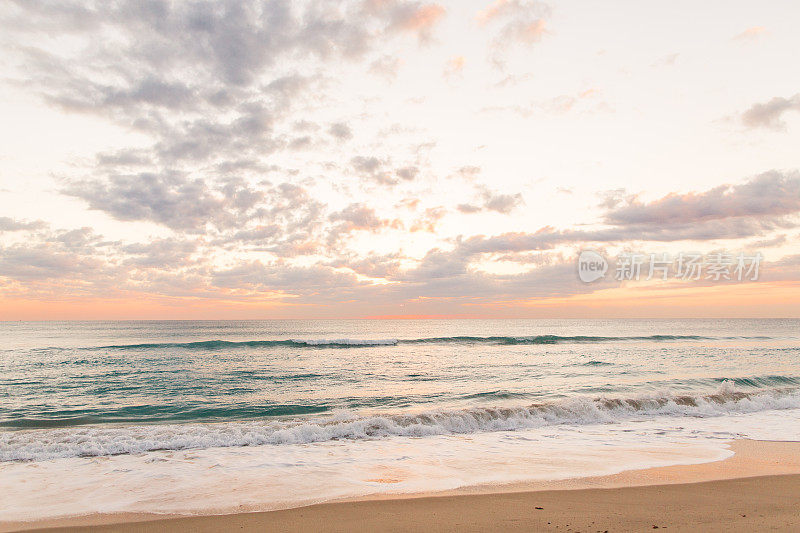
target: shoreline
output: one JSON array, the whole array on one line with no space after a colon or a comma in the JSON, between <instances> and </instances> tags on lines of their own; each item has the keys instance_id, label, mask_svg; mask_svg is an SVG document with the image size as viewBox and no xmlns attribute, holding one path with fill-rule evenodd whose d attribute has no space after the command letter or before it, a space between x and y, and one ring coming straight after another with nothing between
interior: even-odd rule
<instances>
[{"instance_id":1,"label":"shoreline","mask_svg":"<svg viewBox=\"0 0 800 533\"><path fill-rule=\"evenodd\" d=\"M289 509L216 515L100 514L33 521L0 523L0 531L41 530L76 531L213 531L222 529L319 531L366 530L489 530L500 527L504 529L600 530L626 528L652 527L689 528L704 516L704 530L739 528L788 530L800 528L800 442L737 440L729 443L734 455L723 460L690 465L678 465L626 471L613 475L497 485L480 485L433 493L386 494L327 502ZM714 509L730 509L727 515Z\"/></svg>"}]
</instances>

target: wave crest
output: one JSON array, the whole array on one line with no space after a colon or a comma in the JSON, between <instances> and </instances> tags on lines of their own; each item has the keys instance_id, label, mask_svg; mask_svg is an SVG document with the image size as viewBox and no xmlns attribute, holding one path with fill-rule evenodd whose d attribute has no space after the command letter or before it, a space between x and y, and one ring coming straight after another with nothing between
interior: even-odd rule
<instances>
[{"instance_id":1,"label":"wave crest","mask_svg":"<svg viewBox=\"0 0 800 533\"><path fill-rule=\"evenodd\" d=\"M236 422L212 424L184 424L119 427L80 427L65 429L33 430L0 432L0 461L36 461L67 457L86 457L140 453L163 450L203 449L207 448L302 444L347 439L370 439L392 437L417 437L526 429L555 425L605 424L640 418L667 416L709 417L769 410L800 408L800 389L774 389L748 393L736 391L732 382L724 381L715 393L704 395L674 395L628 398L593 398L581 397L517 407L479 407L408 414L386 414L367 416L344 413L323 418L299 420Z\"/></svg>"},{"instance_id":2,"label":"wave crest","mask_svg":"<svg viewBox=\"0 0 800 533\"><path fill-rule=\"evenodd\" d=\"M218 349L242 347L324 347L341 348L422 344L449 344L536 345L571 343L594 343L634 341L656 342L703 340L766 340L770 337L712 337L692 335L609 336L573 336L537 335L535 336L457 336L404 339L283 339L236 341L214 340L190 342L125 344L91 347L86 349L142 349L155 348Z\"/></svg>"}]
</instances>

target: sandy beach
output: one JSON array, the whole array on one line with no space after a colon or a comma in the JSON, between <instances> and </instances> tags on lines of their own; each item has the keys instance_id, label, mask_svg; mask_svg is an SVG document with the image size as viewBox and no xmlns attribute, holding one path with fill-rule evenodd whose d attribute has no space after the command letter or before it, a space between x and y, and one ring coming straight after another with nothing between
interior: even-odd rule
<instances>
[{"instance_id":1,"label":"sandy beach","mask_svg":"<svg viewBox=\"0 0 800 533\"><path fill-rule=\"evenodd\" d=\"M800 443L741 440L730 444L735 454L727 460L697 465L677 466L625 472L616 475L542 483L487 487L474 487L430 495L399 495L366 500L334 502L287 510L214 516L164 517L141 515L98 515L34 523L6 523L2 530L37 529L43 531L111 531L134 532L157 531L483 531L637 531L659 529L674 531L796 531L800 526Z\"/></svg>"},{"instance_id":2,"label":"sandy beach","mask_svg":"<svg viewBox=\"0 0 800 533\"><path fill-rule=\"evenodd\" d=\"M800 45L800 2L607 2L531 0L0 0L0 250L0 532L419 532L800 531L800 74L791 64Z\"/></svg>"}]
</instances>

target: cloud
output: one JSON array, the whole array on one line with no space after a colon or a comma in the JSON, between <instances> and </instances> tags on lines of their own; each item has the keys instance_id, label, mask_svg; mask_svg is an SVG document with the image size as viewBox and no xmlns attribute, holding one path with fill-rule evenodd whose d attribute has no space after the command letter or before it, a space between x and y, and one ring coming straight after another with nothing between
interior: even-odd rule
<instances>
[{"instance_id":1,"label":"cloud","mask_svg":"<svg viewBox=\"0 0 800 533\"><path fill-rule=\"evenodd\" d=\"M494 211L503 214L509 214L517 207L524 204L524 200L521 194L503 194L489 190L489 188L481 187L481 197L480 206L473 203L463 203L458 205L457 208L460 212L467 214L475 213L483 211Z\"/></svg>"},{"instance_id":2,"label":"cloud","mask_svg":"<svg viewBox=\"0 0 800 533\"><path fill-rule=\"evenodd\" d=\"M445 8L437 4L423 4L416 2L399 2L391 0L368 0L369 10L375 13L380 13L387 17L389 22L388 27L390 31L414 32L422 43L431 40L433 29L443 17L446 12Z\"/></svg>"},{"instance_id":3,"label":"cloud","mask_svg":"<svg viewBox=\"0 0 800 533\"><path fill-rule=\"evenodd\" d=\"M329 127L328 132L330 135L339 140L347 140L353 137L351 128L345 123L339 122L338 123L334 123Z\"/></svg>"},{"instance_id":4,"label":"cloud","mask_svg":"<svg viewBox=\"0 0 800 533\"><path fill-rule=\"evenodd\" d=\"M77 181L65 188L63 193L85 200L91 209L104 211L116 219L127 221L134 220L155 222L177 230L186 230L193 233L202 232L208 223L221 229L239 226L247 217L248 212L255 208L263 196L262 192L252 189L242 182L228 182L218 189L209 188L204 181L176 174L163 176L147 174L111 176L108 181Z\"/></svg>"},{"instance_id":5,"label":"cloud","mask_svg":"<svg viewBox=\"0 0 800 533\"><path fill-rule=\"evenodd\" d=\"M786 130L786 125L782 118L785 113L789 111L800 111L800 93L788 98L780 97L776 97L764 103L756 103L742 114L741 119L744 125L751 128L764 128L776 130Z\"/></svg>"},{"instance_id":6,"label":"cloud","mask_svg":"<svg viewBox=\"0 0 800 533\"><path fill-rule=\"evenodd\" d=\"M477 213L483 210L481 207L473 204L462 203L457 206L457 210L462 213L469 214Z\"/></svg>"},{"instance_id":7,"label":"cloud","mask_svg":"<svg viewBox=\"0 0 800 533\"><path fill-rule=\"evenodd\" d=\"M312 140L310 136L301 136L303 137L298 137L291 140L288 145L289 149L294 150L304 150L310 148L312 144Z\"/></svg>"},{"instance_id":8,"label":"cloud","mask_svg":"<svg viewBox=\"0 0 800 533\"><path fill-rule=\"evenodd\" d=\"M662 57L655 61L652 65L654 67L667 67L674 66L680 54L678 53L674 53Z\"/></svg>"},{"instance_id":9,"label":"cloud","mask_svg":"<svg viewBox=\"0 0 800 533\"><path fill-rule=\"evenodd\" d=\"M567 296L594 291L599 287L606 288L617 283L611 280L592 286L580 282L575 272L574 257L564 258L554 256L530 261L531 269L517 274L495 274L479 269L475 263L483 253L491 252L472 247L470 242L460 241L450 251L436 248L429 251L415 267L397 273L387 279L398 282L381 288L384 294L377 293L373 299L386 298L390 301L426 300L444 298L451 306L459 304L486 305L496 303L508 305L508 301L518 302L525 299Z\"/></svg>"},{"instance_id":10,"label":"cloud","mask_svg":"<svg viewBox=\"0 0 800 533\"><path fill-rule=\"evenodd\" d=\"M545 33L547 33L546 26L546 22L542 19L537 19L529 23L524 24L516 23L508 27L505 31L503 37L505 39L513 39L528 44L539 42Z\"/></svg>"},{"instance_id":11,"label":"cloud","mask_svg":"<svg viewBox=\"0 0 800 533\"><path fill-rule=\"evenodd\" d=\"M338 302L351 296L355 289L368 283L359 281L356 275L351 272L343 272L324 265L304 266L291 266L279 263L264 263L259 260L240 264L232 268L211 271L210 282L213 287L238 290L245 289L261 292L271 292L280 297L288 293L304 297L304 303L311 297L318 303Z\"/></svg>"},{"instance_id":12,"label":"cloud","mask_svg":"<svg viewBox=\"0 0 800 533\"><path fill-rule=\"evenodd\" d=\"M93 247L101 243L102 237L94 233L92 229L88 227L78 228L78 229L58 231L45 239L49 242L54 243L58 243L66 249L73 251L82 251L89 252L93 251Z\"/></svg>"},{"instance_id":13,"label":"cloud","mask_svg":"<svg viewBox=\"0 0 800 533\"><path fill-rule=\"evenodd\" d=\"M359 230L376 231L389 226L397 226L398 222L380 218L376 213L375 209L361 203L352 203L344 209L338 212L332 213L329 218L332 221L342 223L341 228L345 231Z\"/></svg>"},{"instance_id":14,"label":"cloud","mask_svg":"<svg viewBox=\"0 0 800 533\"><path fill-rule=\"evenodd\" d=\"M496 0L489 7L477 13L475 18L480 27L491 28L494 33L493 42L492 60L496 66L502 67L504 63L504 56L508 49L517 45L528 46L540 42L544 35L548 33L546 20L550 14L550 7L542 2L525 0Z\"/></svg>"},{"instance_id":15,"label":"cloud","mask_svg":"<svg viewBox=\"0 0 800 533\"><path fill-rule=\"evenodd\" d=\"M414 180L420 171L419 167L415 165L408 165L397 168L394 168L388 159L384 159L374 156L355 156L350 161L350 165L357 175L382 185L393 186L397 184L401 181L410 181Z\"/></svg>"},{"instance_id":16,"label":"cloud","mask_svg":"<svg viewBox=\"0 0 800 533\"><path fill-rule=\"evenodd\" d=\"M403 61L400 58L388 55L384 55L373 61L369 67L369 72L377 76L379 76L391 81L395 80Z\"/></svg>"},{"instance_id":17,"label":"cloud","mask_svg":"<svg viewBox=\"0 0 800 533\"><path fill-rule=\"evenodd\" d=\"M526 118L538 114L544 113L556 115L563 115L576 110L588 112L604 111L608 109L607 103L597 100L601 93L597 88L590 88L573 94L563 94L547 99L532 102L526 105L496 106L485 107L483 111L492 112L509 112ZM593 104L590 108L587 104Z\"/></svg>"},{"instance_id":18,"label":"cloud","mask_svg":"<svg viewBox=\"0 0 800 533\"><path fill-rule=\"evenodd\" d=\"M433 233L435 232L438 224L447 214L447 209L441 206L426 208L422 213L410 226L409 231L414 232L421 232L423 231Z\"/></svg>"},{"instance_id":19,"label":"cloud","mask_svg":"<svg viewBox=\"0 0 800 533\"><path fill-rule=\"evenodd\" d=\"M462 56L456 56L451 58L446 62L445 67L443 72L443 76L447 79L451 80L462 76L465 63L465 58Z\"/></svg>"},{"instance_id":20,"label":"cloud","mask_svg":"<svg viewBox=\"0 0 800 533\"><path fill-rule=\"evenodd\" d=\"M547 9L544 5L538 2L534 2L522 0L495 0L485 9L478 12L475 17L476 21L481 25L485 25L498 20L515 18L528 15L532 12L540 12Z\"/></svg>"},{"instance_id":21,"label":"cloud","mask_svg":"<svg viewBox=\"0 0 800 533\"><path fill-rule=\"evenodd\" d=\"M402 167L396 170L396 174L400 179L408 181L415 179L421 170L417 166L411 165L409 166Z\"/></svg>"},{"instance_id":22,"label":"cloud","mask_svg":"<svg viewBox=\"0 0 800 533\"><path fill-rule=\"evenodd\" d=\"M28 248L4 249L7 265L0 275L16 279L39 280L55 277L70 279L103 271L97 286L191 294L206 290L215 298L214 288L243 292L238 297L257 294L287 302L333 302L340 298L373 302L407 301L417 298L446 298L464 302L476 297L487 303L501 298L565 295L594 290L575 284L572 260L557 258L564 247L635 242L709 241L717 239L766 237L773 231L797 226L795 217L800 211L800 177L797 172L770 171L738 184L724 185L700 192L669 195L647 203L621 191L610 192L602 227L559 229L547 226L536 231L467 236L453 241L451 250L434 247L417 261L397 253L376 254L348 251L341 237L356 231L376 232L401 227L400 221L381 217L369 204L355 202L328 215L303 187L288 183L251 188L233 180L224 188L207 188L187 180L155 184L168 188L156 195L171 200L159 211L139 211L151 189L140 191L121 181L107 208L179 228L204 219L221 233L216 240L203 245L198 239L171 238L144 244L108 244L86 228L53 234L40 243L32 242ZM226 269L210 265L205 246L245 246L273 254L277 259L270 263L246 260ZM521 197L479 188L481 202L476 208L506 212L521 201ZM433 232L448 211L443 205L423 209L409 225L407 230ZM532 269L521 274L501 275L480 270L484 261L511 261ZM287 262L290 257L319 254L331 258L313 268ZM188 202L201 213L183 211L175 205L189 190L199 201ZM392 286L377 286L342 273L343 267L362 276L381 278ZM384 162L364 162L368 170L380 169ZM22 269L24 261L31 261L34 268ZM100 190L104 202L110 190Z\"/></svg>"},{"instance_id":23,"label":"cloud","mask_svg":"<svg viewBox=\"0 0 800 533\"><path fill-rule=\"evenodd\" d=\"M203 238L165 238L143 243L108 242L88 228L37 234L26 244L0 247L0 276L23 284L3 284L6 295L15 286L20 295L52 294L54 278L59 280L58 288L73 294L109 294L118 292L156 294L163 297L274 301L295 305L344 305L376 307L405 303L430 308L434 301L447 301L450 307L464 305L491 305L534 298L564 297L615 286L613 279L591 287L576 280L573 255L563 249L594 243L598 245L639 241L711 240L728 237L750 238L764 233L800 211L797 173L769 171L739 184L725 185L701 192L671 195L646 203L614 190L620 200L609 204L605 226L586 229L558 229L547 226L535 232L510 232L497 235L473 235L452 240L450 248L434 247L417 261L397 251L388 254L356 253L343 247L337 236L353 231L380 232L398 222L380 217L372 207L359 202L326 216L332 227L322 226L318 209L306 210L307 220L300 220L297 213L312 200L305 189L294 184L265 185L261 191L268 200L267 223L238 230L233 236L209 243ZM253 244L278 255L274 261L241 259L223 268L213 262L213 253L232 243ZM441 206L425 209L410 231L435 231L436 224L448 211ZM226 207L252 205L237 183L231 183L227 191L210 191L227 198ZM499 274L484 270L484 266L509 261L528 268L517 274ZM315 253L330 254L331 259L312 265L290 263L287 258ZM783 279L797 279L798 271L790 259L776 263L775 275ZM326 236L333 239L333 244L320 242Z\"/></svg>"},{"instance_id":24,"label":"cloud","mask_svg":"<svg viewBox=\"0 0 800 533\"><path fill-rule=\"evenodd\" d=\"M611 210L617 207L624 202L631 203L636 200L636 195L630 195L624 188L612 189L614 190L598 191L597 196L602 199L599 207L609 210Z\"/></svg>"},{"instance_id":25,"label":"cloud","mask_svg":"<svg viewBox=\"0 0 800 533\"><path fill-rule=\"evenodd\" d=\"M198 235L211 233L214 245L227 246L235 243L256 245L274 250L291 250L294 255L303 250L311 251L299 243L324 238L325 205L312 197L303 186L285 182L272 186L266 183L256 187L242 180L232 178L216 183L212 188L201 180L179 175L170 176L130 175L111 177L108 182L92 181L74 182L65 189L65 193L85 200L91 209L100 210L119 220L152 222L181 233Z\"/></svg>"},{"instance_id":26,"label":"cloud","mask_svg":"<svg viewBox=\"0 0 800 533\"><path fill-rule=\"evenodd\" d=\"M244 223L247 216L258 215L258 208L244 209L230 204L223 190L226 180L249 176L251 183L272 164L267 158L285 150L305 150L317 145L313 131L297 135L293 126L304 121L302 109L310 113L323 102L332 64L361 60L399 36L412 33L422 41L428 40L445 10L435 4L404 0L327 2L321 0L299 3L286 0L267 0L172 2L164 1L66 2L13 2L0 13L1 39L20 68L8 72L8 79L54 105L76 112L98 115L151 141L148 146L97 153L97 165L84 168L84 177L72 181L62 192L86 200L92 209L102 210L121 220L149 220L176 230L199 231L204 226L226 229ZM339 141L352 137L351 125L344 121L331 124L327 133ZM370 178L390 184L409 177L409 166L397 174L391 168ZM73 45L56 49L47 43L67 38Z\"/></svg>"},{"instance_id":27,"label":"cloud","mask_svg":"<svg viewBox=\"0 0 800 533\"><path fill-rule=\"evenodd\" d=\"M580 246L741 238L773 245L787 244L797 224L798 173L773 171L741 183L645 202L621 190L605 195L599 223L455 237L447 216L454 211L492 213L492 228L524 203L523 195L486 188L480 167L468 163L431 160L432 143L400 136L421 135L422 127L391 123L369 129L385 117L370 114L371 99L349 117L340 95L357 85L341 77L356 72L395 79L409 47L432 43L446 14L439 4L410 0L397 0L189 2L149 1L65 2L9 2L0 13L0 39L9 56L7 78L55 107L101 119L130 134L131 141L102 152L58 182L62 193L116 220L159 225L129 225L120 235L142 235L116 242L88 228L51 229L46 223L0 217L0 292L32 298L122 295L311 305L417 305L443 301L475 306L534 297L563 296L597 289L578 283L570 251ZM514 51L526 50L547 36L551 10L540 1L500 0L479 14L477 24L491 42L490 56L501 66ZM530 103L513 112L559 114L584 110L598 94L592 88ZM797 96L765 103L741 118L752 127L779 127L786 111L797 110ZM451 76L461 75L467 61L453 48L431 58ZM434 200L444 181L445 187L468 187L466 201L458 206ZM380 212L369 199L387 202L400 218ZM495 268L509 262L522 273L498 274ZM366 79L356 96L372 90L376 80ZM533 77L508 75L506 85ZM378 252L364 248L375 241ZM469 157L484 162L484 153Z\"/></svg>"},{"instance_id":28,"label":"cloud","mask_svg":"<svg viewBox=\"0 0 800 533\"><path fill-rule=\"evenodd\" d=\"M280 225L276 224L269 224L265 225L257 224L250 228L237 231L232 236L217 242L224 245L227 242L238 241L251 242L256 241L263 244L270 243L277 237L281 235L282 229Z\"/></svg>"},{"instance_id":29,"label":"cloud","mask_svg":"<svg viewBox=\"0 0 800 533\"><path fill-rule=\"evenodd\" d=\"M139 268L155 268L162 269L185 268L193 263L192 256L198 249L199 245L198 241L168 238L151 241L145 244L137 243L122 246L120 251L131 256L125 263Z\"/></svg>"},{"instance_id":30,"label":"cloud","mask_svg":"<svg viewBox=\"0 0 800 533\"><path fill-rule=\"evenodd\" d=\"M502 214L509 214L516 207L523 204L524 202L521 194L517 193L512 195L506 194L495 194L488 197L485 203L485 208L491 211L495 211Z\"/></svg>"},{"instance_id":31,"label":"cloud","mask_svg":"<svg viewBox=\"0 0 800 533\"><path fill-rule=\"evenodd\" d=\"M91 288L106 287L108 279L115 275L116 267L107 261L108 252L115 247L116 243L104 241L101 236L96 235L89 227L70 230L47 231L30 235L25 241L8 246L0 246L0 276L23 282L32 282L71 278L77 278L83 286L82 291Z\"/></svg>"},{"instance_id":32,"label":"cloud","mask_svg":"<svg viewBox=\"0 0 800 533\"><path fill-rule=\"evenodd\" d=\"M34 230L41 229L47 226L45 222L40 220L32 221L21 221L13 219L9 217L0 217L0 232L7 231L13 231Z\"/></svg>"},{"instance_id":33,"label":"cloud","mask_svg":"<svg viewBox=\"0 0 800 533\"><path fill-rule=\"evenodd\" d=\"M701 193L671 194L653 202L641 203L635 200L629 204L611 211L606 217L606 222L613 225L625 226L645 224L658 225L680 225L705 222L715 220L743 217L758 217L762 219L791 214L800 211L800 175L797 171L787 172L771 171L759 175L746 182L736 185L722 185Z\"/></svg>"},{"instance_id":34,"label":"cloud","mask_svg":"<svg viewBox=\"0 0 800 533\"><path fill-rule=\"evenodd\" d=\"M254 82L260 72L290 54L299 53L325 58L333 55L358 56L367 50L370 40L384 34L400 22L395 13L408 13L408 25L420 8L416 3L394 2L391 14L386 15L380 11L360 9L352 4L346 8L324 2L311 2L303 6L286 1L245 0L240 2L137 2L133 1L86 3L74 1L33 5L27 2L15 3L17 14L8 21L16 31L37 33L42 31L80 36L95 34L104 28L110 28L119 36L133 39L121 39L109 47L99 47L89 67L108 66L115 72L126 71L133 67L146 67L139 73L148 74L156 72L177 75L180 69L187 68L207 83L212 77L232 86L245 86ZM111 58L121 56L128 59L125 63L111 63ZM377 28L370 33L367 22L377 22Z\"/></svg>"},{"instance_id":35,"label":"cloud","mask_svg":"<svg viewBox=\"0 0 800 533\"><path fill-rule=\"evenodd\" d=\"M734 36L733 39L739 41L752 41L757 40L763 37L768 34L766 28L762 26L753 26Z\"/></svg>"},{"instance_id":36,"label":"cloud","mask_svg":"<svg viewBox=\"0 0 800 533\"><path fill-rule=\"evenodd\" d=\"M76 254L41 246L17 245L0 249L0 276L8 277L21 281L44 280L64 277L69 274L92 275L98 270L98 262L86 259Z\"/></svg>"},{"instance_id":37,"label":"cloud","mask_svg":"<svg viewBox=\"0 0 800 533\"><path fill-rule=\"evenodd\" d=\"M380 255L374 254L370 254L365 257L356 256L352 257L340 257L331 262L329 265L335 268L341 268L345 267L360 275L373 278L395 278L401 273L401 260L405 258L399 253L393 253Z\"/></svg>"},{"instance_id":38,"label":"cloud","mask_svg":"<svg viewBox=\"0 0 800 533\"><path fill-rule=\"evenodd\" d=\"M356 156L351 159L350 163L353 169L360 175L385 185L391 185L397 182L385 168L386 162L374 156Z\"/></svg>"},{"instance_id":39,"label":"cloud","mask_svg":"<svg viewBox=\"0 0 800 533\"><path fill-rule=\"evenodd\" d=\"M469 181L475 181L481 173L481 168L477 166L473 165L467 165L457 169L455 174L463 179Z\"/></svg>"},{"instance_id":40,"label":"cloud","mask_svg":"<svg viewBox=\"0 0 800 533\"><path fill-rule=\"evenodd\" d=\"M491 236L476 235L459 241L458 248L461 254L471 255L493 253L542 251L569 244L645 242L708 241L723 239L740 239L764 236L776 230L784 230L798 226L797 216L800 212L800 174L796 171L788 172L768 171L738 185L723 185L701 193L671 194L649 203L643 203L628 195L625 200L618 198L606 204L609 209L604 219L606 227L587 229L558 229L546 226L533 233L514 232ZM613 191L612 196L626 196L620 191Z\"/></svg>"}]
</instances>

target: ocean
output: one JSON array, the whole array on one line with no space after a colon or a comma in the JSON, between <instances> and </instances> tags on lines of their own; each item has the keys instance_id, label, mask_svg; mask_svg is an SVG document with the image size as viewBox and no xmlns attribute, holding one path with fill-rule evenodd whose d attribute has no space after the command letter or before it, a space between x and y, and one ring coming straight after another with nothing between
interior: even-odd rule
<instances>
[{"instance_id":1,"label":"ocean","mask_svg":"<svg viewBox=\"0 0 800 533\"><path fill-rule=\"evenodd\" d=\"M800 436L800 321L796 320L298 320L238 321L0 322L0 521L43 519L73 514L127 512L185 514L277 509L342 498L391 493L427 492L475 485L563 479L657 466L700 463L729 457L728 441L738 438L797 440Z\"/></svg>"}]
</instances>

